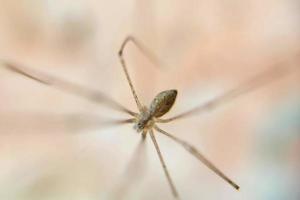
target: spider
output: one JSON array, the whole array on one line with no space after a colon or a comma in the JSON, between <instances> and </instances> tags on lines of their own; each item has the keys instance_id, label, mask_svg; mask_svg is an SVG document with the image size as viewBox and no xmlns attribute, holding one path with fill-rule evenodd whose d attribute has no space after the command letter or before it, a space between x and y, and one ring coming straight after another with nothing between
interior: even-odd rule
<instances>
[{"instance_id":1,"label":"spider","mask_svg":"<svg viewBox=\"0 0 300 200\"><path fill-rule=\"evenodd\" d=\"M161 118L171 109L175 102L177 95L177 90L173 89L163 91L156 95L149 107L142 104L139 99L129 74L123 54L126 45L130 42L132 43L153 62L157 64L159 62L156 56L141 42L132 36L128 36L123 42L118 53L119 59L134 99L137 106L138 112L133 112L103 93L75 84L27 67L20 67L19 65L8 62L3 63L6 68L12 71L39 82L39 83L55 87L74 94L88 99L97 103L102 103L113 109L126 113L131 117L128 119L111 121L110 123L115 125L120 124L134 124L134 129L141 134L142 139L145 140L148 134L149 134L156 151L168 184L175 199L180 199L179 194L166 164L155 135L157 133L163 134L181 146L215 173L237 190L239 190L239 186L222 172L198 150L196 148L185 141L162 129L157 125L160 123L168 123L172 121L211 110L223 103L262 86L283 75L287 71L277 65L255 76L251 79L244 82L237 87L210 101L170 118Z\"/></svg>"}]
</instances>

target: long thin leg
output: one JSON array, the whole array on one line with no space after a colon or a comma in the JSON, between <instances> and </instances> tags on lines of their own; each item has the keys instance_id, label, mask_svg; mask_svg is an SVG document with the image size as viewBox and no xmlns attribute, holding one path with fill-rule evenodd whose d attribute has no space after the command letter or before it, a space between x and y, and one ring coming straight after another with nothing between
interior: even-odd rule
<instances>
[{"instance_id":1,"label":"long thin leg","mask_svg":"<svg viewBox=\"0 0 300 200\"><path fill-rule=\"evenodd\" d=\"M97 119L97 116L90 116L76 115L74 116L72 115L66 119L63 119L62 124L66 124L63 127L70 128L72 132L75 131L75 132L81 130L104 130L108 128L115 127L127 124L134 123L135 119L134 118L130 119L109 119L101 120Z\"/></svg>"},{"instance_id":2,"label":"long thin leg","mask_svg":"<svg viewBox=\"0 0 300 200\"><path fill-rule=\"evenodd\" d=\"M161 62L155 54L146 47L143 43L133 36L127 36L124 42L125 44L123 45L126 45L126 43L132 42L144 55L148 60L154 64L154 66L161 68L162 67L162 63ZM123 48L125 48L124 46Z\"/></svg>"},{"instance_id":3,"label":"long thin leg","mask_svg":"<svg viewBox=\"0 0 300 200\"><path fill-rule=\"evenodd\" d=\"M150 131L150 135L153 143L157 152L158 155L163 169L166 177L168 181L170 187L173 195L175 198L179 199L179 196L175 186L170 175L164 160L162 155L158 144L154 135L154 133L152 129Z\"/></svg>"},{"instance_id":4,"label":"long thin leg","mask_svg":"<svg viewBox=\"0 0 300 200\"><path fill-rule=\"evenodd\" d=\"M52 130L56 127L59 127L63 125L64 128L75 128L75 130L97 129L102 129L110 127L115 126L132 123L136 122L134 118L128 119L107 119L99 118L99 116L93 115L87 115L76 113L66 114L33 112L26 113L22 112L10 112L8 113L0 113L0 122L1 126L8 127L15 127L19 129L26 129L30 127L30 130L40 129L42 130L46 128ZM38 124L36 123L38 120Z\"/></svg>"},{"instance_id":5,"label":"long thin leg","mask_svg":"<svg viewBox=\"0 0 300 200\"><path fill-rule=\"evenodd\" d=\"M137 114L136 113L131 111L115 101L101 92L90 89L84 87L58 78L36 70L19 66L11 63L5 62L4 65L9 70L22 75L26 77L34 80L42 84L55 87L59 89L63 90L76 95L81 96L87 99L97 103L103 103L110 107L110 108L123 112L127 113L132 116L136 116Z\"/></svg>"},{"instance_id":6,"label":"long thin leg","mask_svg":"<svg viewBox=\"0 0 300 200\"><path fill-rule=\"evenodd\" d=\"M81 119L81 115L79 118L78 116L78 121L75 121L77 120L73 118L77 125L80 125L80 123L90 125L90 126L93 125L97 127L106 128L104 127L109 127L113 126L126 124L133 123L135 122L135 118L127 119L111 119L100 121L93 119L86 119L85 121Z\"/></svg>"},{"instance_id":7,"label":"long thin leg","mask_svg":"<svg viewBox=\"0 0 300 200\"><path fill-rule=\"evenodd\" d=\"M126 63L123 54L125 48L128 43L131 42L150 60L154 65L160 67L162 66L160 61L159 60L142 42L138 41L135 37L131 36L127 36L123 42L120 48L119 53L119 58L124 71L128 82L130 87L136 103L140 111L142 111L142 106L139 100L135 90L133 84L126 66Z\"/></svg>"},{"instance_id":8,"label":"long thin leg","mask_svg":"<svg viewBox=\"0 0 300 200\"><path fill-rule=\"evenodd\" d=\"M129 40L130 42L130 38L126 38L122 44L118 54L119 56L120 61L123 69L126 76L127 81L129 85L134 98L138 108L141 113L143 107L142 106L142 105L139 100L135 90L132 82L128 71L126 65L123 55L123 52L125 47L128 42Z\"/></svg>"},{"instance_id":9,"label":"long thin leg","mask_svg":"<svg viewBox=\"0 0 300 200\"><path fill-rule=\"evenodd\" d=\"M126 168L122 174L121 179L117 184L115 188L112 192L112 199L119 200L126 199L128 193L136 187L142 179L145 172L147 158L146 153L146 146L145 139L141 138L132 155L131 156L130 161L126 164Z\"/></svg>"},{"instance_id":10,"label":"long thin leg","mask_svg":"<svg viewBox=\"0 0 300 200\"><path fill-rule=\"evenodd\" d=\"M204 156L194 147L186 142L170 134L156 126L155 129L156 130L161 133L167 136L173 140L174 141L181 145L189 152L204 164L210 169L227 182L233 187L237 190L239 190L239 186L230 179L215 166Z\"/></svg>"},{"instance_id":11,"label":"long thin leg","mask_svg":"<svg viewBox=\"0 0 300 200\"><path fill-rule=\"evenodd\" d=\"M212 110L223 104L240 96L243 94L248 93L265 85L282 77L288 73L289 71L288 69L284 68L284 63L278 63L278 64L261 73L257 75L251 79L246 81L237 87L227 92L220 96L201 105L184 112L173 117L166 119L157 119L157 122L162 123L166 123L174 120L183 118L197 114L203 113L203 112Z\"/></svg>"}]
</instances>

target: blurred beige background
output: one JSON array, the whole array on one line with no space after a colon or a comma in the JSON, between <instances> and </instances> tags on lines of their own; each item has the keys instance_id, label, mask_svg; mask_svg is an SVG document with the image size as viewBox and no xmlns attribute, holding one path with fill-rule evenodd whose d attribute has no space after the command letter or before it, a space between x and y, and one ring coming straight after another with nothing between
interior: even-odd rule
<instances>
[{"instance_id":1,"label":"blurred beige background","mask_svg":"<svg viewBox=\"0 0 300 200\"><path fill-rule=\"evenodd\" d=\"M160 146L182 199L288 199L295 200L300 198L299 190L300 106L300 76L299 67L300 27L299 0L290 0L200 1L196 0L156 1L114 0L110 1L76 0L0 0L0 59L14 61L102 91L132 109L136 110L128 85L118 60L117 51L126 35L132 34L145 43L164 62L164 69L155 68L132 44L126 50L129 70L139 95L147 106L156 94L162 90L176 88L179 92L176 104L168 117L205 102L233 88L242 82L281 60L286 61L286 67L293 66L289 75L267 86L225 104L214 111L160 126L166 130L198 147L210 159L242 187L238 193L181 148L163 136L157 135ZM102 120L114 118L124 118L126 115L51 88L39 84L1 68L0 73L0 200L40 200L131 199L173 199L152 144L148 141L145 151L137 147L140 138L129 125L104 129L101 125ZM135 148L140 152L139 161L132 159Z\"/></svg>"}]
</instances>

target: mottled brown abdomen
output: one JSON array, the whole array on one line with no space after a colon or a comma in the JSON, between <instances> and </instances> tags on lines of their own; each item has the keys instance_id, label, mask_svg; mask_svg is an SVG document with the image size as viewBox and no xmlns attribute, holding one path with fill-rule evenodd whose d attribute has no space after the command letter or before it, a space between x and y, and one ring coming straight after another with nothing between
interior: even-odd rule
<instances>
[{"instance_id":1,"label":"mottled brown abdomen","mask_svg":"<svg viewBox=\"0 0 300 200\"><path fill-rule=\"evenodd\" d=\"M168 91L164 91L158 94L151 103L149 110L151 116L156 117L160 117L167 113L170 110L174 103L176 99L177 94L177 90L166 90Z\"/></svg>"}]
</instances>

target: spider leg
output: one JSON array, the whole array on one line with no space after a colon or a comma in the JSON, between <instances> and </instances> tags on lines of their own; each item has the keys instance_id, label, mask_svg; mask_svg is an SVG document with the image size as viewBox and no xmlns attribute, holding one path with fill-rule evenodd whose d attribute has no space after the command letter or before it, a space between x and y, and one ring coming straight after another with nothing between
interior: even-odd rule
<instances>
[{"instance_id":1,"label":"spider leg","mask_svg":"<svg viewBox=\"0 0 300 200\"><path fill-rule=\"evenodd\" d=\"M147 48L145 44L144 44L135 37L130 35L126 37L123 43L123 47L122 47L124 50L126 43L130 42L135 45L140 52L153 64L157 67L162 68L162 64L159 58L151 51Z\"/></svg>"},{"instance_id":2,"label":"spider leg","mask_svg":"<svg viewBox=\"0 0 300 200\"><path fill-rule=\"evenodd\" d=\"M100 121L100 125L105 127L110 126L121 125L126 124L133 123L135 122L135 118L131 118L129 119L119 119L121 120L115 119L105 120L101 122Z\"/></svg>"},{"instance_id":3,"label":"spider leg","mask_svg":"<svg viewBox=\"0 0 300 200\"><path fill-rule=\"evenodd\" d=\"M75 131L80 130L104 130L108 128L115 127L127 124L134 123L135 121L135 119L134 118L128 119L105 119L101 120L97 119L97 116L86 116L78 115L76 116L70 116L64 124L67 124L65 125L68 129L68 127L72 128L71 130Z\"/></svg>"},{"instance_id":4,"label":"spider leg","mask_svg":"<svg viewBox=\"0 0 300 200\"><path fill-rule=\"evenodd\" d=\"M237 190L239 190L240 187L230 179L213 164L201 153L193 146L182 140L170 134L156 126L155 125L154 129L161 133L165 135L174 141L179 144L183 147L194 156L210 169L214 172L224 180Z\"/></svg>"},{"instance_id":5,"label":"spider leg","mask_svg":"<svg viewBox=\"0 0 300 200\"><path fill-rule=\"evenodd\" d=\"M143 108L142 104L141 104L137 95L131 79L128 71L127 68L123 54L124 49L126 45L130 39L131 38L126 38L122 44L118 54L119 56L120 61L124 72L126 76L127 81L130 87L131 91L136 103L139 110L141 112Z\"/></svg>"},{"instance_id":6,"label":"spider leg","mask_svg":"<svg viewBox=\"0 0 300 200\"><path fill-rule=\"evenodd\" d=\"M9 70L11 71L19 74L36 81L42 84L55 87L62 90L85 98L91 101L98 103L103 103L110 107L111 108L119 111L124 112L132 116L136 116L138 114L132 111L131 111L109 97L102 93L98 91L87 88L84 87L68 81L63 80L48 74L42 72L37 70L31 69L26 67L22 67L8 62L4 62L4 66Z\"/></svg>"},{"instance_id":7,"label":"spider leg","mask_svg":"<svg viewBox=\"0 0 300 200\"><path fill-rule=\"evenodd\" d=\"M147 131L143 131L142 134L142 140L145 140L147 135Z\"/></svg>"},{"instance_id":8,"label":"spider leg","mask_svg":"<svg viewBox=\"0 0 300 200\"><path fill-rule=\"evenodd\" d=\"M205 103L175 116L167 119L157 119L157 122L162 123L167 123L175 120L180 119L194 115L203 113L207 111L210 111L225 103L238 97L244 94L254 91L254 90L262 87L286 75L290 72L290 69L284 67L284 63L282 61L281 63L277 63L277 64L258 74L251 79L245 81L241 84L235 88L221 95L220 96Z\"/></svg>"},{"instance_id":9,"label":"spider leg","mask_svg":"<svg viewBox=\"0 0 300 200\"><path fill-rule=\"evenodd\" d=\"M132 93L134 97L136 103L139 110L142 111L142 106L141 102L140 102L136 92L129 74L125 60L123 54L124 50L126 46L129 42L133 43L146 57L156 66L161 66L159 59L141 42L134 37L132 36L127 36L123 42L118 53L121 64L124 72L126 76L127 82L128 82Z\"/></svg>"},{"instance_id":10,"label":"spider leg","mask_svg":"<svg viewBox=\"0 0 300 200\"><path fill-rule=\"evenodd\" d=\"M152 141L154 145L159 158L161 164L163 169L169 185L171 189L173 196L177 199L179 199L179 196L176 188L173 182L166 165L161 152L158 144L155 137L153 130L152 129L148 132L150 132L150 134Z\"/></svg>"},{"instance_id":11,"label":"spider leg","mask_svg":"<svg viewBox=\"0 0 300 200\"><path fill-rule=\"evenodd\" d=\"M147 158L146 153L146 144L145 139L141 138L134 150L129 161L126 166L124 172L123 172L120 180L116 185L115 189L113 189L112 194L112 199L120 200L125 199L126 199L127 195L132 191L141 180L145 172Z\"/></svg>"}]
</instances>

